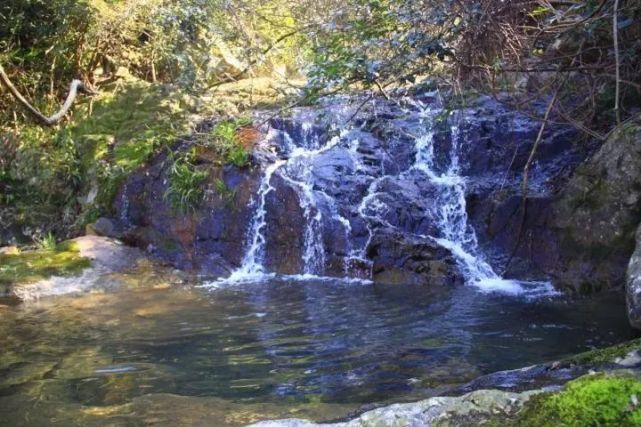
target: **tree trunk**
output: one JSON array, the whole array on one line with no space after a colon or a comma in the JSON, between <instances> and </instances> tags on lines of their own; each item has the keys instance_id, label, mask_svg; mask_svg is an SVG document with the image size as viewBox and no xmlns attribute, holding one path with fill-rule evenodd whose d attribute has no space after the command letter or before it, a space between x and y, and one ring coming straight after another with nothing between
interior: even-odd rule
<instances>
[{"instance_id":1,"label":"tree trunk","mask_svg":"<svg viewBox=\"0 0 641 427\"><path fill-rule=\"evenodd\" d=\"M17 101L23 105L29 112L33 116L43 125L52 126L60 122L69 110L76 98L78 91L88 94L95 94L94 91L86 87L82 81L78 80L73 80L70 86L68 95L64 103L58 112L51 116L47 117L29 103L15 87L11 82L2 65L0 63L0 82L4 85Z\"/></svg>"}]
</instances>

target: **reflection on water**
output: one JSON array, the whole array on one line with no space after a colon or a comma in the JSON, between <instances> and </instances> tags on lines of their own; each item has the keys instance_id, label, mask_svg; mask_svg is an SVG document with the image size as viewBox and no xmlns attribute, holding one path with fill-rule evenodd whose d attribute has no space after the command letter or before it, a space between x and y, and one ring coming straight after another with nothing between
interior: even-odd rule
<instances>
[{"instance_id":1,"label":"reflection on water","mask_svg":"<svg viewBox=\"0 0 641 427\"><path fill-rule=\"evenodd\" d=\"M325 420L342 417L369 404L427 397L482 374L544 361L597 346L606 346L633 336L625 320L622 298L618 295L569 303L560 299L529 302L511 297L482 294L469 287L435 291L425 287L386 287L275 280L271 282L207 291L190 285L164 286L159 278L143 280L144 287L130 278L119 278L120 287L105 283L104 290L79 296L61 296L13 307L0 307L0 424L9 426L36 425L212 425L239 425L267 418L297 417Z\"/></svg>"}]
</instances>

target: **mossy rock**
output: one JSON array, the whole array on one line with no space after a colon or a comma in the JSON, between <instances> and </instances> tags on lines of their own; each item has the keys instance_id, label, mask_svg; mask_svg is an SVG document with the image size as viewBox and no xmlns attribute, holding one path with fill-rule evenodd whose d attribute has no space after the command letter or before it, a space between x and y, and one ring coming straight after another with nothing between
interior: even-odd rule
<instances>
[{"instance_id":1,"label":"mossy rock","mask_svg":"<svg viewBox=\"0 0 641 427\"><path fill-rule=\"evenodd\" d=\"M637 375L626 373L588 375L568 383L562 391L554 393L546 393L535 396L530 400L512 423L504 423L501 425L515 425L527 427L564 426L641 426L641 406L639 402L641 395L641 381Z\"/></svg>"},{"instance_id":2,"label":"mossy rock","mask_svg":"<svg viewBox=\"0 0 641 427\"><path fill-rule=\"evenodd\" d=\"M0 254L0 295L8 295L14 285L33 283L54 276L71 276L79 273L84 269L90 267L91 263L88 259L80 256L77 246L72 242L63 242L57 246L55 250L41 250L29 251L16 254Z\"/></svg>"},{"instance_id":3,"label":"mossy rock","mask_svg":"<svg viewBox=\"0 0 641 427\"><path fill-rule=\"evenodd\" d=\"M571 357L565 360L564 362L579 365L593 365L605 363L615 363L616 359L625 357L629 353L635 350L641 349L641 337L633 340L609 347L602 349L591 350Z\"/></svg>"}]
</instances>

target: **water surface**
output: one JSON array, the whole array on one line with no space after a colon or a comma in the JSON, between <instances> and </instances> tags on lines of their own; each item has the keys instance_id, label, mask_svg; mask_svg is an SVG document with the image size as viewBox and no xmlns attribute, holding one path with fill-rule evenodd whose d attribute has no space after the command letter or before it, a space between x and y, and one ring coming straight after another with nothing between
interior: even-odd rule
<instances>
[{"instance_id":1,"label":"water surface","mask_svg":"<svg viewBox=\"0 0 641 427\"><path fill-rule=\"evenodd\" d=\"M614 344L633 336L624 316L623 299L618 295L571 302L560 298L531 300L503 295L481 293L469 285L451 289L349 284L342 282L276 280L212 290L192 285L168 286L148 280L145 286L130 281L82 295L51 297L18 306L0 308L0 424L9 426L30 425L194 425L239 425L265 418L300 417L322 420L340 418L369 405L428 397L485 373L543 362L594 347Z\"/></svg>"}]
</instances>

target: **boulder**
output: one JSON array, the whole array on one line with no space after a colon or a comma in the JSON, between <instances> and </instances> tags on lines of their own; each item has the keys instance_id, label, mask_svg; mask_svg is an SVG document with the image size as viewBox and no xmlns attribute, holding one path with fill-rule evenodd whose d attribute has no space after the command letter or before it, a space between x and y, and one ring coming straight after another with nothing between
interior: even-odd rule
<instances>
[{"instance_id":1,"label":"boulder","mask_svg":"<svg viewBox=\"0 0 641 427\"><path fill-rule=\"evenodd\" d=\"M628 318L631 326L637 329L641 329L641 224L636 231L636 247L629 262L626 274L626 301Z\"/></svg>"},{"instance_id":2,"label":"boulder","mask_svg":"<svg viewBox=\"0 0 641 427\"><path fill-rule=\"evenodd\" d=\"M86 228L86 235L92 235L108 237L115 237L115 228L113 223L110 219L103 217L99 217L94 224L88 224Z\"/></svg>"},{"instance_id":3,"label":"boulder","mask_svg":"<svg viewBox=\"0 0 641 427\"><path fill-rule=\"evenodd\" d=\"M407 235L390 229L382 229L375 232L368 247L367 255L372 261L372 278L376 283L389 284L406 284L440 286L449 286L462 282L462 278L458 270L455 260L449 251L427 238L423 238Z\"/></svg>"},{"instance_id":4,"label":"boulder","mask_svg":"<svg viewBox=\"0 0 641 427\"><path fill-rule=\"evenodd\" d=\"M563 286L584 292L610 288L621 288L625 282L626 267L635 245L635 232L641 220L641 119L626 124L614 131L597 152L576 170L551 207L546 226L556 234L555 248L558 255L553 264L545 266L556 282Z\"/></svg>"}]
</instances>

